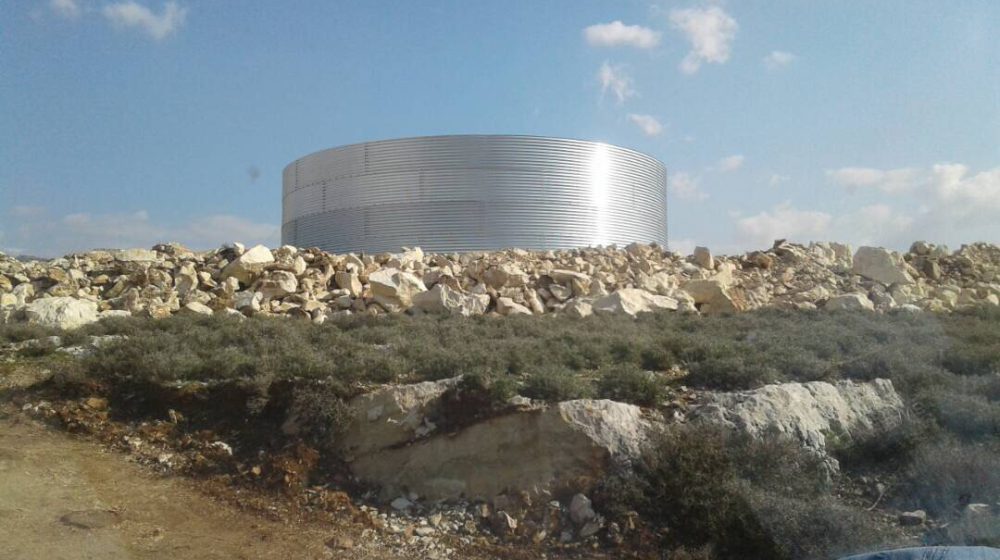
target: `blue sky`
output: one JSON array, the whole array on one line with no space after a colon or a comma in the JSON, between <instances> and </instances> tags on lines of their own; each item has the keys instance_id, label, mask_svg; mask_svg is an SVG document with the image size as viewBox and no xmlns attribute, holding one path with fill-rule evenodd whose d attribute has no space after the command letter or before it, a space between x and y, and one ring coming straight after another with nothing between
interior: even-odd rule
<instances>
[{"instance_id":1,"label":"blue sky","mask_svg":"<svg viewBox=\"0 0 1000 560\"><path fill-rule=\"evenodd\" d=\"M461 133L519 133L599 140L639 149L665 162L669 176L668 226L673 249L687 251L696 243L724 252L767 247L775 237L906 247L916 238L957 245L978 240L1000 243L1000 1L662 1L385 2L177 0L9 0L0 5L0 213L0 250L51 256L94 247L143 246L174 239L196 248L211 248L225 241L279 243L281 169L301 155L336 145L391 137Z\"/></svg>"}]
</instances>

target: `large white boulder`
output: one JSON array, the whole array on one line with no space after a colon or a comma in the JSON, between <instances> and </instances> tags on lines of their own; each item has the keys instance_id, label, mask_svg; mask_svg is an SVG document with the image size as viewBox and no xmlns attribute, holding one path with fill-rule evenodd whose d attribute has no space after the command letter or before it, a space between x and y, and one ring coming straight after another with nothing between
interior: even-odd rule
<instances>
[{"instance_id":1,"label":"large white boulder","mask_svg":"<svg viewBox=\"0 0 1000 560\"><path fill-rule=\"evenodd\" d=\"M643 290L632 288L623 288L595 300L592 304L593 312L598 313L624 313L633 316L638 313L659 310L678 310L678 301L674 298L652 294Z\"/></svg>"},{"instance_id":2,"label":"large white boulder","mask_svg":"<svg viewBox=\"0 0 1000 560\"><path fill-rule=\"evenodd\" d=\"M368 280L375 301L390 311L401 311L411 307L414 295L426 291L426 288L421 280L412 274L395 268L384 268L370 274Z\"/></svg>"},{"instance_id":3,"label":"large white boulder","mask_svg":"<svg viewBox=\"0 0 1000 560\"><path fill-rule=\"evenodd\" d=\"M513 412L469 426L454 434L440 434L405 445L395 444L367 454L357 454L349 464L355 475L362 479L380 485L384 499L405 492L413 492L429 500L465 498L489 498L505 492L545 492L561 481L599 481L613 466L628 462L639 456L655 424L637 406L606 400L574 400L535 410Z\"/></svg>"},{"instance_id":4,"label":"large white boulder","mask_svg":"<svg viewBox=\"0 0 1000 560\"><path fill-rule=\"evenodd\" d=\"M122 262L153 262L159 260L157 253L153 250L137 248L127 249L117 250L113 252L113 255L116 260Z\"/></svg>"},{"instance_id":5,"label":"large white boulder","mask_svg":"<svg viewBox=\"0 0 1000 560\"><path fill-rule=\"evenodd\" d=\"M27 304L24 310L25 318L32 323L65 329L74 329L86 324L94 322L99 319L97 304L93 301L67 297L53 297L37 299Z\"/></svg>"},{"instance_id":6,"label":"large white boulder","mask_svg":"<svg viewBox=\"0 0 1000 560\"><path fill-rule=\"evenodd\" d=\"M864 383L842 380L835 383L819 382L774 384L747 391L707 393L701 395L701 404L690 415L690 420L727 426L759 438L774 434L782 434L798 440L807 447L825 454L828 435L849 439L855 435L887 429L899 423L904 412L904 404L890 381L884 378Z\"/></svg>"},{"instance_id":7,"label":"large white boulder","mask_svg":"<svg viewBox=\"0 0 1000 560\"><path fill-rule=\"evenodd\" d=\"M335 273L335 280L338 287L342 289L348 290L351 297L358 297L361 295L363 287L357 274L349 271L339 271Z\"/></svg>"},{"instance_id":8,"label":"large white boulder","mask_svg":"<svg viewBox=\"0 0 1000 560\"><path fill-rule=\"evenodd\" d=\"M513 315L533 315L532 311L527 307L514 301L512 298L506 297L498 297L496 309L499 314L504 316Z\"/></svg>"},{"instance_id":9,"label":"large white boulder","mask_svg":"<svg viewBox=\"0 0 1000 560\"><path fill-rule=\"evenodd\" d=\"M740 306L733 300L727 287L727 281L719 279L703 279L685 282L682 286L682 290L689 294L701 313L705 314L734 313L741 310Z\"/></svg>"},{"instance_id":10,"label":"large white boulder","mask_svg":"<svg viewBox=\"0 0 1000 560\"><path fill-rule=\"evenodd\" d=\"M430 290L413 295L412 300L413 307L431 313L451 314L467 316L484 314L490 302L490 296L485 294L465 294L444 284L437 284Z\"/></svg>"},{"instance_id":11,"label":"large white boulder","mask_svg":"<svg viewBox=\"0 0 1000 560\"><path fill-rule=\"evenodd\" d=\"M269 271L264 275L257 289L260 291L265 299L280 298L295 293L298 288L298 280L293 272L281 270Z\"/></svg>"},{"instance_id":12,"label":"large white boulder","mask_svg":"<svg viewBox=\"0 0 1000 560\"><path fill-rule=\"evenodd\" d=\"M254 277L262 272L267 265L274 262L274 258L271 252L266 246L260 245L256 245L248 250L228 264L223 270L221 276L222 280L232 277L239 281L242 285L247 286L253 281Z\"/></svg>"},{"instance_id":13,"label":"large white boulder","mask_svg":"<svg viewBox=\"0 0 1000 560\"><path fill-rule=\"evenodd\" d=\"M348 407L353 420L348 429L333 442L341 454L350 459L408 443L427 436L435 431L437 427L431 419L437 413L441 395L459 381L460 377L403 385L389 385L349 400ZM284 426L286 433L294 423L293 419Z\"/></svg>"},{"instance_id":14,"label":"large white boulder","mask_svg":"<svg viewBox=\"0 0 1000 560\"><path fill-rule=\"evenodd\" d=\"M714 270L715 266L714 259L709 249L705 247L699 246L694 249L692 257L694 262L704 269Z\"/></svg>"},{"instance_id":15,"label":"large white boulder","mask_svg":"<svg viewBox=\"0 0 1000 560\"><path fill-rule=\"evenodd\" d=\"M897 284L912 284L914 280L907 271L901 256L897 253L882 248L863 246L858 249L853 258L853 272L867 278L886 285Z\"/></svg>"},{"instance_id":16,"label":"large white boulder","mask_svg":"<svg viewBox=\"0 0 1000 560\"><path fill-rule=\"evenodd\" d=\"M832 310L874 310L874 304L865 294L857 293L850 293L836 296L829 298L823 309Z\"/></svg>"}]
</instances>

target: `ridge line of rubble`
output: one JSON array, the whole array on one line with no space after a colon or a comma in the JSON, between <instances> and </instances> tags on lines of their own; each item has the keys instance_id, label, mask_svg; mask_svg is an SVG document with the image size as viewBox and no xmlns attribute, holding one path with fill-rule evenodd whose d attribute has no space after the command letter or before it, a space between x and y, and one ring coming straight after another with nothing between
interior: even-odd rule
<instances>
[{"instance_id":1,"label":"ridge line of rubble","mask_svg":"<svg viewBox=\"0 0 1000 560\"><path fill-rule=\"evenodd\" d=\"M518 249L456 254L426 254L418 248L372 255L330 254L316 248L245 246L236 242L211 251L195 252L176 244L161 244L149 249L97 250L46 261L23 262L0 253L0 324L22 321L72 328L106 317L135 315L161 318L176 314L284 315L321 323L331 317L356 313L435 313L464 315L537 315L560 312L582 317L597 313L637 313L662 309L706 314L739 312L765 307L792 309L863 309L884 312L892 309L946 311L980 305L1000 305L1000 245L984 243L966 244L956 251L924 242L915 242L906 254L875 247L852 248L840 243L793 244L779 240L770 249L721 258L700 246L688 257L651 245L532 252Z\"/></svg>"}]
</instances>

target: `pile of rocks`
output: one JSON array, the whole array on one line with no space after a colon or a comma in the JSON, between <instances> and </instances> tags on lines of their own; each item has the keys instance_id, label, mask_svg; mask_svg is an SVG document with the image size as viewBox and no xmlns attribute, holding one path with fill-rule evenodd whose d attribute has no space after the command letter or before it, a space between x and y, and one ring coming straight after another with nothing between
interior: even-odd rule
<instances>
[{"instance_id":1,"label":"pile of rocks","mask_svg":"<svg viewBox=\"0 0 1000 560\"><path fill-rule=\"evenodd\" d=\"M0 323L23 320L71 328L107 316L141 315L157 318L179 313L197 314L284 315L322 322L331 316L359 313L420 313L524 315L559 312L582 316L598 313L636 313L661 309L706 313L734 312L763 307L891 310L897 307L941 311L982 304L1000 305L1000 246L982 243L967 245L952 253L945 248L917 241L906 254L865 246L854 252L849 246L835 243L790 244L779 240L768 250L721 258L700 247L687 257L650 245L535 252L513 249L487 253L426 254L418 248L372 255L335 255L316 249L245 247L237 242L208 252L194 252L172 243L151 248L86 252L48 261L23 262L0 254Z\"/></svg>"}]
</instances>

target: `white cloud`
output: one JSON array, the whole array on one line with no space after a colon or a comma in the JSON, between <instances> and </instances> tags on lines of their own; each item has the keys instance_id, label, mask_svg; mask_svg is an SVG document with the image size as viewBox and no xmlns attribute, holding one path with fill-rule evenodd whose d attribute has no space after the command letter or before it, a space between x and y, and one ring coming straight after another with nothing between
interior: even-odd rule
<instances>
[{"instance_id":1,"label":"white cloud","mask_svg":"<svg viewBox=\"0 0 1000 560\"><path fill-rule=\"evenodd\" d=\"M926 176L918 170L913 168L902 168L886 170L858 167L846 167L838 169L825 171L827 178L834 183L845 188L852 193L859 188L875 188L889 194L897 194L906 192L916 188L926 181Z\"/></svg>"},{"instance_id":2,"label":"white cloud","mask_svg":"<svg viewBox=\"0 0 1000 560\"><path fill-rule=\"evenodd\" d=\"M773 51L763 58L763 64L770 70L775 70L779 68L787 66L797 60L798 57L790 52L776 50Z\"/></svg>"},{"instance_id":3,"label":"white cloud","mask_svg":"<svg viewBox=\"0 0 1000 560\"><path fill-rule=\"evenodd\" d=\"M10 210L10 214L16 217L26 217L39 216L45 212L45 208L41 206L23 205L14 205Z\"/></svg>"},{"instance_id":4,"label":"white cloud","mask_svg":"<svg viewBox=\"0 0 1000 560\"><path fill-rule=\"evenodd\" d=\"M280 228L276 225L256 222L237 216L219 214L200 217L179 225L169 225L155 222L145 210L126 213L94 214L85 212L73 213L54 220L38 212L19 215L14 221L18 228L4 240L5 246L17 246L23 252L45 256L54 256L97 248L149 247L158 243L177 241L193 249L209 249L231 241L240 241L250 244L261 243L275 247L280 241Z\"/></svg>"},{"instance_id":5,"label":"white cloud","mask_svg":"<svg viewBox=\"0 0 1000 560\"><path fill-rule=\"evenodd\" d=\"M148 8L132 0L106 5L101 12L114 26L122 28L135 28L145 33L155 40L162 40L176 32L185 21L187 9L179 6L176 2L170 1L166 2L161 13L157 14Z\"/></svg>"},{"instance_id":6,"label":"white cloud","mask_svg":"<svg viewBox=\"0 0 1000 560\"><path fill-rule=\"evenodd\" d=\"M76 19L81 15L82 9L78 0L50 0L49 5L50 8L53 12L61 17L68 19Z\"/></svg>"},{"instance_id":7,"label":"white cloud","mask_svg":"<svg viewBox=\"0 0 1000 560\"><path fill-rule=\"evenodd\" d=\"M630 121L640 128L646 136L656 136L662 133L663 127L661 123L654 116L648 115L630 113L626 116Z\"/></svg>"},{"instance_id":8,"label":"white cloud","mask_svg":"<svg viewBox=\"0 0 1000 560\"><path fill-rule=\"evenodd\" d=\"M768 181L769 186L776 187L781 185L790 181L790 176L774 173L770 177Z\"/></svg>"},{"instance_id":9,"label":"white cloud","mask_svg":"<svg viewBox=\"0 0 1000 560\"><path fill-rule=\"evenodd\" d=\"M693 253L695 247L700 244L696 240L688 238L684 238L680 239L674 239L668 240L668 247L670 251L684 255L689 255Z\"/></svg>"},{"instance_id":10,"label":"white cloud","mask_svg":"<svg viewBox=\"0 0 1000 560\"><path fill-rule=\"evenodd\" d=\"M899 209L883 203L860 207L855 211L839 216L835 219L830 238L855 245L870 245L892 247L908 247L914 237L915 218Z\"/></svg>"},{"instance_id":11,"label":"white cloud","mask_svg":"<svg viewBox=\"0 0 1000 560\"><path fill-rule=\"evenodd\" d=\"M708 198L710 196L701 190L699 178L693 177L687 173L679 172L668 178L668 188L678 199L700 201Z\"/></svg>"},{"instance_id":12,"label":"white cloud","mask_svg":"<svg viewBox=\"0 0 1000 560\"><path fill-rule=\"evenodd\" d=\"M830 214L819 211L799 210L793 207L788 201L775 207L770 211L765 211L753 216L737 219L736 224L738 230L746 242L758 247L771 245L774 240L783 238L803 242L814 240L827 234L833 219Z\"/></svg>"},{"instance_id":13,"label":"white cloud","mask_svg":"<svg viewBox=\"0 0 1000 560\"><path fill-rule=\"evenodd\" d=\"M827 171L828 178L834 183L850 190L862 188L873 189L892 196L892 205L883 202L867 206L838 218L836 225L837 237L853 242L905 247L914 238L921 238L943 243L958 243L976 241L997 242L1000 238L1000 231L997 227L997 218L1000 214L1000 166L974 173L965 164L941 163L927 168L910 168L884 169L850 167Z\"/></svg>"},{"instance_id":14,"label":"white cloud","mask_svg":"<svg viewBox=\"0 0 1000 560\"><path fill-rule=\"evenodd\" d=\"M737 154L720 159L717 165L718 169L724 172L732 172L742 167L745 162L745 156Z\"/></svg>"},{"instance_id":15,"label":"white cloud","mask_svg":"<svg viewBox=\"0 0 1000 560\"><path fill-rule=\"evenodd\" d=\"M606 60L602 65L597 76L602 88L602 97L609 91L616 97L618 104L623 103L626 99L635 95L636 93L633 87L633 80L621 66L612 66Z\"/></svg>"},{"instance_id":16,"label":"white cloud","mask_svg":"<svg viewBox=\"0 0 1000 560\"><path fill-rule=\"evenodd\" d=\"M978 215L995 221L1000 212L1000 167L978 173L970 176L968 166L960 164L937 164L932 167L929 180L930 188L940 205L957 217Z\"/></svg>"},{"instance_id":17,"label":"white cloud","mask_svg":"<svg viewBox=\"0 0 1000 560\"><path fill-rule=\"evenodd\" d=\"M711 63L720 64L726 62L730 57L731 44L735 37L738 27L737 22L718 5L705 8L673 9L669 17L672 26L684 33L691 45L691 49L680 64L681 71L689 75L697 72L703 63Z\"/></svg>"},{"instance_id":18,"label":"white cloud","mask_svg":"<svg viewBox=\"0 0 1000 560\"><path fill-rule=\"evenodd\" d=\"M656 47L660 41L661 34L651 29L637 25L626 25L617 20L610 23L587 26L583 31L585 39L589 45L597 47L607 47L628 46L643 49L650 49Z\"/></svg>"}]
</instances>

